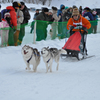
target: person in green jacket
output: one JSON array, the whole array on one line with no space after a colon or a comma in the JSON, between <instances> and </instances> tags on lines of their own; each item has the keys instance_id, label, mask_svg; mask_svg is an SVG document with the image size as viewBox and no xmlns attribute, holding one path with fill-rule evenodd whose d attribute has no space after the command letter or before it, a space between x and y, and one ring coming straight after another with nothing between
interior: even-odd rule
<instances>
[{"instance_id":1,"label":"person in green jacket","mask_svg":"<svg viewBox=\"0 0 100 100\"><path fill-rule=\"evenodd\" d=\"M49 16L48 15L49 11L48 8L42 8L42 12L38 15L37 14L36 20L37 24L36 25L36 34L37 36L36 41L38 41L45 40L47 36L47 30L48 22L46 21L49 21Z\"/></svg>"}]
</instances>

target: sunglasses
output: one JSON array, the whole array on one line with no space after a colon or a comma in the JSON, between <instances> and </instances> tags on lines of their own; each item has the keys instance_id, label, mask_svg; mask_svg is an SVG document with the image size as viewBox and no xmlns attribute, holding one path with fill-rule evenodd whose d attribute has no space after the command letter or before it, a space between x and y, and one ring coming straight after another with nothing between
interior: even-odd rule
<instances>
[{"instance_id":1,"label":"sunglasses","mask_svg":"<svg viewBox=\"0 0 100 100\"><path fill-rule=\"evenodd\" d=\"M77 15L73 15L73 17L75 16L79 16Z\"/></svg>"}]
</instances>

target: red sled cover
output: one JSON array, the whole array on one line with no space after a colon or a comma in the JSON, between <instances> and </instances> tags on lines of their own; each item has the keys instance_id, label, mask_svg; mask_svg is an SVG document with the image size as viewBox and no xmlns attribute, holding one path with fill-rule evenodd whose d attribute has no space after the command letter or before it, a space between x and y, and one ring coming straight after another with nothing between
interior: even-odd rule
<instances>
[{"instance_id":1,"label":"red sled cover","mask_svg":"<svg viewBox=\"0 0 100 100\"><path fill-rule=\"evenodd\" d=\"M65 44L63 48L64 49L72 50L79 51L80 51L79 47L81 42L81 36L80 32L76 32L72 35L71 35Z\"/></svg>"}]
</instances>

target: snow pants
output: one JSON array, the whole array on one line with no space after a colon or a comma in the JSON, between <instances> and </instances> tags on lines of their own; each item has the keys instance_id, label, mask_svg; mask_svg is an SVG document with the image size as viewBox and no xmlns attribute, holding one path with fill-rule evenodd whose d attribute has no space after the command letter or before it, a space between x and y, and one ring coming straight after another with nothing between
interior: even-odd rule
<instances>
[{"instance_id":1,"label":"snow pants","mask_svg":"<svg viewBox=\"0 0 100 100\"><path fill-rule=\"evenodd\" d=\"M17 43L19 35L20 30L16 30L16 32L14 34L14 46L17 46Z\"/></svg>"},{"instance_id":2,"label":"snow pants","mask_svg":"<svg viewBox=\"0 0 100 100\"><path fill-rule=\"evenodd\" d=\"M14 46L14 35L15 29L10 28L8 36L8 46Z\"/></svg>"},{"instance_id":3,"label":"snow pants","mask_svg":"<svg viewBox=\"0 0 100 100\"><path fill-rule=\"evenodd\" d=\"M17 44L20 45L21 45L22 42L25 35L25 27L22 27L20 30L18 39Z\"/></svg>"},{"instance_id":4,"label":"snow pants","mask_svg":"<svg viewBox=\"0 0 100 100\"><path fill-rule=\"evenodd\" d=\"M8 36L9 30L0 30L1 34L1 47L3 47L7 46L8 40Z\"/></svg>"}]
</instances>

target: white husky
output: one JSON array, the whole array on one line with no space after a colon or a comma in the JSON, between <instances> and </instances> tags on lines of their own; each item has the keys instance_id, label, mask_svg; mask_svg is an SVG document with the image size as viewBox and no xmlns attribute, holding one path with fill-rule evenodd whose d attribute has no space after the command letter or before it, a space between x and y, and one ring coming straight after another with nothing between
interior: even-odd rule
<instances>
[{"instance_id":1,"label":"white husky","mask_svg":"<svg viewBox=\"0 0 100 100\"><path fill-rule=\"evenodd\" d=\"M27 65L26 70L30 70L31 68L30 69L30 64L34 65L33 66L33 71L36 72L37 68L38 64L39 66L40 60L40 54L36 48L33 49L32 47L26 45L22 48L22 52L23 58L26 64Z\"/></svg>"},{"instance_id":2,"label":"white husky","mask_svg":"<svg viewBox=\"0 0 100 100\"><path fill-rule=\"evenodd\" d=\"M58 70L59 64L60 54L65 53L66 53L66 51L62 49L58 50L57 48L50 48L49 50L49 47L44 47L43 49L42 47L41 53L44 61L46 65L46 71L47 73L49 68L51 73L52 72L52 68L53 58L57 64L56 70ZM48 65L49 65L49 66L48 67Z\"/></svg>"}]
</instances>

